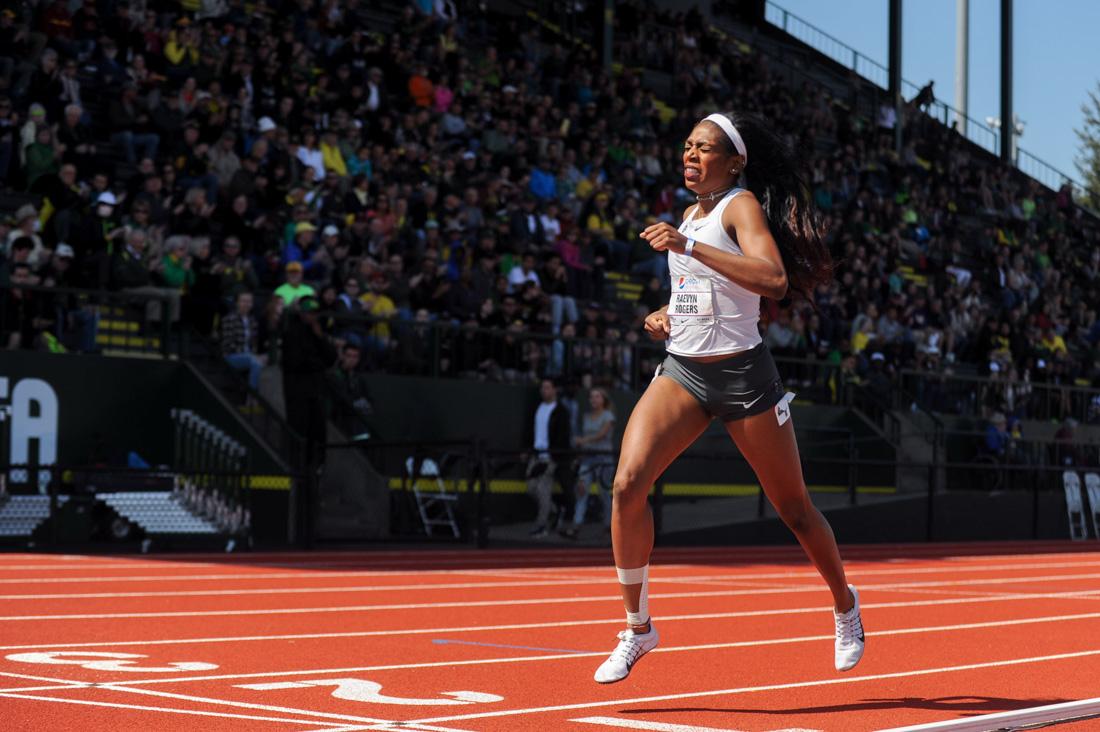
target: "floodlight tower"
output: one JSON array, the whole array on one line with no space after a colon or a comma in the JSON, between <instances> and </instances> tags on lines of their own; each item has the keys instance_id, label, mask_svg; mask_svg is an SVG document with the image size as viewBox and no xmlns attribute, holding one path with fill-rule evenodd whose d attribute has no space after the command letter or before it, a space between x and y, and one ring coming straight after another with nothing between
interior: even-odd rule
<instances>
[{"instance_id":1,"label":"floodlight tower","mask_svg":"<svg viewBox=\"0 0 1100 732\"><path fill-rule=\"evenodd\" d=\"M967 131L967 118L969 114L968 103L968 90L969 26L969 0L956 0L956 46L955 69L955 96L956 122L959 133L966 137Z\"/></svg>"},{"instance_id":2,"label":"floodlight tower","mask_svg":"<svg viewBox=\"0 0 1100 732\"><path fill-rule=\"evenodd\" d=\"M1014 120L1012 91L1013 83L1013 4L1012 0L1001 0L1001 37L1000 41L1001 61L1001 113L999 118L1003 121ZM1013 152L1015 132L1014 125L1010 124L1002 124L1000 140L1000 156L1003 161L1010 164L1015 164Z\"/></svg>"},{"instance_id":3,"label":"floodlight tower","mask_svg":"<svg viewBox=\"0 0 1100 732\"><path fill-rule=\"evenodd\" d=\"M895 127L895 151L900 154L902 147L902 132L904 116L903 111L902 84L901 68L902 64L902 0L890 0L889 6L888 31L889 54L888 65L888 92L894 106L896 122Z\"/></svg>"}]
</instances>

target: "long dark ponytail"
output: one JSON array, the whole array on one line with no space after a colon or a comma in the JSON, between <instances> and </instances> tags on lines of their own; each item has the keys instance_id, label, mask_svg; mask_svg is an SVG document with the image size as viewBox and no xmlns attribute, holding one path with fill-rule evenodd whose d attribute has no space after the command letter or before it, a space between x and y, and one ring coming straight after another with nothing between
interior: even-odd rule
<instances>
[{"instance_id":1,"label":"long dark ponytail","mask_svg":"<svg viewBox=\"0 0 1100 732\"><path fill-rule=\"evenodd\" d=\"M761 116L749 113L728 112L724 114L735 125L743 140L748 154L748 162L743 173L747 189L755 195L762 207L785 266L790 290L799 293L812 303L814 290L817 285L831 282L835 265L823 238L825 228L819 212L814 207L799 158L790 144L774 132L772 126ZM728 147L733 151L732 141Z\"/></svg>"}]
</instances>

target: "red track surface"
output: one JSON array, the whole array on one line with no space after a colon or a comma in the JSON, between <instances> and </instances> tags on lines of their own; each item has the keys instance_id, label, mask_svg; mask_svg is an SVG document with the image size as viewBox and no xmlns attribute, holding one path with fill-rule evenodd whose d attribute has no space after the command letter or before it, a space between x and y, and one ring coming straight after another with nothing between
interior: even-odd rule
<instances>
[{"instance_id":1,"label":"red track surface","mask_svg":"<svg viewBox=\"0 0 1100 732\"><path fill-rule=\"evenodd\" d=\"M860 588L869 648L860 666L844 675L832 669L832 623L828 591L797 549L658 549L651 570L651 604L662 642L623 683L601 687L590 679L624 622L608 551L553 550L498 552L455 551L118 557L6 554L0 572L0 728L7 730L456 730L486 732L545 730L605 732L616 729L858 732L921 724L1100 697L1100 549L1095 544L1031 543L846 548L849 577ZM1097 719L1058 727L1060 732L1100 729Z\"/></svg>"}]
</instances>

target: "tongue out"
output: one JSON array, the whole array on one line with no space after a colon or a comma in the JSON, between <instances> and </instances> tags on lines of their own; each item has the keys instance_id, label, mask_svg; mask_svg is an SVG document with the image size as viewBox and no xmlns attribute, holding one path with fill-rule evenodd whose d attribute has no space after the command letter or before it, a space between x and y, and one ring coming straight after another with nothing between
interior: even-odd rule
<instances>
[{"instance_id":1,"label":"tongue out","mask_svg":"<svg viewBox=\"0 0 1100 732\"><path fill-rule=\"evenodd\" d=\"M699 179L700 175L700 170L693 168L685 168L684 173L684 178L689 181L694 181Z\"/></svg>"}]
</instances>

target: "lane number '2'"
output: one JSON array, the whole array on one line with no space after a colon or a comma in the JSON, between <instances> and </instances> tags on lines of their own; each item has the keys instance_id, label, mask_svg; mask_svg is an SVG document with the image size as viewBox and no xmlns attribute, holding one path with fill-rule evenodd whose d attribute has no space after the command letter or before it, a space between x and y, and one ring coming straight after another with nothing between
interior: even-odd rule
<instances>
[{"instance_id":1,"label":"lane number '2'","mask_svg":"<svg viewBox=\"0 0 1100 732\"><path fill-rule=\"evenodd\" d=\"M314 687L336 686L331 695L336 698L361 702L383 704L417 706L448 705L459 705L502 701L504 697L493 694L467 691L439 692L450 699L431 698L427 699L394 697L381 694L382 685L373 681L352 678L322 679L240 685L237 687L262 691Z\"/></svg>"},{"instance_id":2,"label":"lane number '2'","mask_svg":"<svg viewBox=\"0 0 1100 732\"><path fill-rule=\"evenodd\" d=\"M63 665L75 665L85 669L101 671L112 671L146 673L169 673L191 671L204 671L218 668L217 664L198 662L172 662L162 666L147 666L137 665L136 659L148 658L146 655L114 652L46 651L10 654L6 656L6 660L24 663Z\"/></svg>"}]
</instances>

